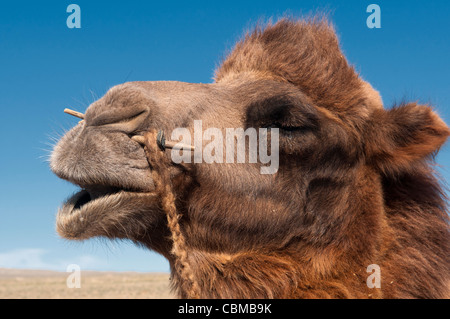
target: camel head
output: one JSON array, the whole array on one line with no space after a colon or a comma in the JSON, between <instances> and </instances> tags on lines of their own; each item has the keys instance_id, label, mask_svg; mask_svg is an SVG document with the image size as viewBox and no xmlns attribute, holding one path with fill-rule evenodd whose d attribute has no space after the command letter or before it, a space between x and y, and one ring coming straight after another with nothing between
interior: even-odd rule
<instances>
[{"instance_id":1,"label":"camel head","mask_svg":"<svg viewBox=\"0 0 450 319\"><path fill-rule=\"evenodd\" d=\"M338 296L358 296L366 293L365 280L353 279L371 263L382 264L385 252L399 244L395 242L396 224L390 221L389 212L395 211L394 185L406 176L429 176L427 161L445 141L449 133L448 128L429 106L407 103L388 109L384 109L379 94L355 72L342 54L333 28L325 21L293 21L284 19L272 25L257 29L243 38L216 71L213 84L198 84L175 82L131 82L115 86L87 109L83 120L66 134L55 147L51 159L51 169L58 176L79 186L80 190L63 204L57 215L57 231L64 238L78 240L99 237L131 240L158 252L168 259L172 267L175 263L167 217L155 185L145 148L132 137L154 130L164 130L167 140L178 127L191 133L192 140L182 140L205 151L214 138L201 135L211 127L225 134L227 129L268 128L268 149L277 131L277 168L271 174L262 174L261 169L269 164L260 162L227 163L223 152L224 161L173 163L167 167L187 253L187 262L191 264L194 278L205 291L200 296L255 297L305 296L304 292L319 286L329 294L337 289L340 278L346 278L347 288ZM419 207L427 198L411 183L413 196L402 194L409 205ZM195 121L202 121L200 135L195 132ZM170 159L173 151L166 149L160 153ZM393 276L394 270L385 270L385 276ZM202 143L195 142L196 135L202 137ZM222 282L220 288L214 284L214 280ZM248 140L245 147L247 159L249 144Z\"/></svg>"}]
</instances>

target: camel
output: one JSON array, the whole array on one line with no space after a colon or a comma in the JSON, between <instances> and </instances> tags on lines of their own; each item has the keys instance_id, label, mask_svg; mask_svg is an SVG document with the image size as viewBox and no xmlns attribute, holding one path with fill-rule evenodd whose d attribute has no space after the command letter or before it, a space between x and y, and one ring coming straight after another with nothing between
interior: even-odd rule
<instances>
[{"instance_id":1,"label":"camel","mask_svg":"<svg viewBox=\"0 0 450 319\"><path fill-rule=\"evenodd\" d=\"M79 186L81 190L66 200L58 211L56 225L58 235L70 240L83 240L95 237L130 240L162 255L169 261L172 276L171 284L179 298L450 298L450 234L445 196L434 168L434 157L449 135L450 131L431 106L409 101L385 109L378 92L356 72L343 55L333 25L325 18L303 19L282 18L276 22L257 27L242 38L215 71L213 83L197 84L171 81L129 82L115 86L87 108L82 120L62 137L53 150L50 167L57 176ZM170 154L173 150L158 147L156 132L164 131L168 140L173 129L185 128L193 133L193 120L201 120L204 128L270 128L279 131L279 168L275 174L260 174L261 163L172 163ZM375 288L369 284L369 265L379 266L380 284Z\"/></svg>"}]
</instances>

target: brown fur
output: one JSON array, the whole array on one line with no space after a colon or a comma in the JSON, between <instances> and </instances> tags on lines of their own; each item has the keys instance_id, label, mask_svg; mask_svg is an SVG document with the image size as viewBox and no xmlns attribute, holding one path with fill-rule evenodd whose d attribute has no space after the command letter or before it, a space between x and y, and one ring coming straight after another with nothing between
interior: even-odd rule
<instances>
[{"instance_id":1,"label":"brown fur","mask_svg":"<svg viewBox=\"0 0 450 319\"><path fill-rule=\"evenodd\" d=\"M333 28L324 20L298 21L283 19L275 24L256 29L239 42L216 72L216 82L211 84L193 84L174 82L132 82L115 87L87 110L85 120L68 133L55 148L51 166L57 175L85 188L91 200L86 203L80 200L87 193L81 193L70 199L59 212L57 230L64 238L84 239L96 236L130 239L162 254L169 260L173 271L173 285L181 297L191 296L185 282L189 276L202 298L450 298L450 236L446 203L443 192L433 170L433 156L450 135L449 129L429 106L409 103L384 110L378 93L354 71L342 54ZM260 175L258 164L190 164L153 167L149 152L150 167L143 149L130 139L132 135L158 129L170 132L177 127L193 128L193 120L203 120L203 128L252 127L280 127L280 167L275 175ZM164 204L164 196L154 190L158 174L151 174L149 167L170 175L172 200ZM366 267L377 263L381 269L381 289L368 289ZM182 238L181 255L189 269L187 276L180 273L176 265L180 260L173 251L176 241L173 231L178 226ZM165 215L174 202L178 216L176 225L169 226Z\"/></svg>"}]
</instances>

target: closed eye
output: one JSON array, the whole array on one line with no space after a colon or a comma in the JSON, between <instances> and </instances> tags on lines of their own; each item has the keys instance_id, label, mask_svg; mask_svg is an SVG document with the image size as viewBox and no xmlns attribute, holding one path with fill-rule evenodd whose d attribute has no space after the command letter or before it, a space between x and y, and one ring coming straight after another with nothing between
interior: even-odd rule
<instances>
[{"instance_id":1,"label":"closed eye","mask_svg":"<svg viewBox=\"0 0 450 319\"><path fill-rule=\"evenodd\" d=\"M278 123L270 123L272 124L264 125L261 127L269 129L273 128L277 128L279 129L281 133L286 132L297 132L301 133L311 131L314 129L312 127L304 126L295 126L285 125Z\"/></svg>"},{"instance_id":2,"label":"closed eye","mask_svg":"<svg viewBox=\"0 0 450 319\"><path fill-rule=\"evenodd\" d=\"M276 128L280 129L280 134L300 134L315 131L319 128L319 120L318 115L314 107L305 101L302 101L301 96L297 98L285 95L281 96L275 96L249 104L246 114L247 127Z\"/></svg>"}]
</instances>

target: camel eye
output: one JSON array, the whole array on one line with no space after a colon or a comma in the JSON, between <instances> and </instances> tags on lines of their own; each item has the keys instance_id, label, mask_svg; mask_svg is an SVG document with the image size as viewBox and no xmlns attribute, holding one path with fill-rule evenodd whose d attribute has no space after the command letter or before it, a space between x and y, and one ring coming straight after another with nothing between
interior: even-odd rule
<instances>
[{"instance_id":1,"label":"camel eye","mask_svg":"<svg viewBox=\"0 0 450 319\"><path fill-rule=\"evenodd\" d=\"M273 128L277 128L280 130L280 134L287 134L289 135L311 131L318 129L319 123L317 112L312 106L305 104L298 100L284 96L282 97L274 97L251 105L247 110L247 127Z\"/></svg>"},{"instance_id":2,"label":"camel eye","mask_svg":"<svg viewBox=\"0 0 450 319\"><path fill-rule=\"evenodd\" d=\"M267 129L274 128L279 128L280 130L289 131L295 131L302 130L306 129L306 127L291 125L288 123L272 122L274 123L267 124L260 126L263 128L269 128Z\"/></svg>"}]
</instances>

